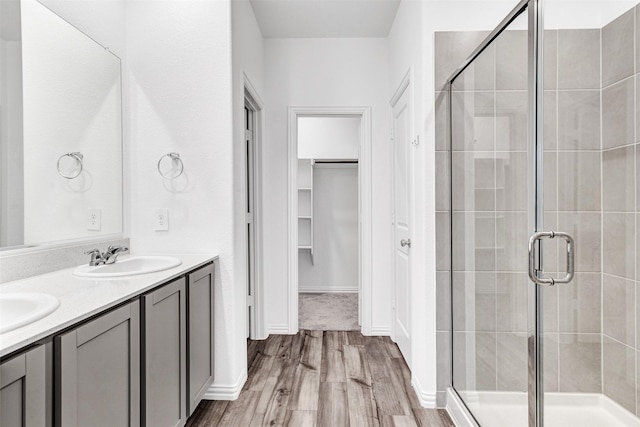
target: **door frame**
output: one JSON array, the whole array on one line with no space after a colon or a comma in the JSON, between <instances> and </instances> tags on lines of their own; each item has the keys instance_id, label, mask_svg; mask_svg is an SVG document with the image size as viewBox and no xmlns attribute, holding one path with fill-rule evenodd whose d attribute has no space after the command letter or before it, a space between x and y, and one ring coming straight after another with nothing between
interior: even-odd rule
<instances>
[{"instance_id":1,"label":"door frame","mask_svg":"<svg viewBox=\"0 0 640 427\"><path fill-rule=\"evenodd\" d=\"M298 202L297 179L297 117L312 116L361 116L361 136L358 161L359 215L360 232L359 237L359 292L361 320L361 331L363 335L372 335L372 156L371 107L288 107L288 271L288 334L298 334L298 227L297 214Z\"/></svg>"},{"instance_id":2,"label":"door frame","mask_svg":"<svg viewBox=\"0 0 640 427\"><path fill-rule=\"evenodd\" d=\"M262 138L265 118L263 112L264 103L245 73L243 73L244 89L244 105L249 107L253 112L253 166L254 194L253 199L254 205L253 224L254 244L253 301L252 307L253 311L252 321L249 327L250 339L266 339L268 335L264 318L263 283L263 232L262 203ZM246 150L243 150L243 165L247 166ZM245 307L248 311L249 295L245 294ZM248 232L244 242L248 242L249 237ZM245 182L245 191L248 186Z\"/></svg>"},{"instance_id":3,"label":"door frame","mask_svg":"<svg viewBox=\"0 0 640 427\"><path fill-rule=\"evenodd\" d=\"M392 241L390 249L394 255L391 261L392 275L392 314L391 337L394 342L396 341L396 310L397 306L396 295L397 287L395 281L396 273L395 252L397 243L395 237L395 142L394 108L403 95L407 92L408 98L407 102L408 108L410 133L407 137L412 138L416 133L414 119L413 67L409 67L389 102L390 108L390 123L391 127L390 138L390 166L392 183L391 188L391 231ZM409 157L408 164L410 168L408 185L409 207L409 231L415 234L416 229L415 218L415 190L414 157L412 148L418 144L417 135L408 148ZM411 257L410 251L409 263L408 290L412 295L416 266ZM414 309L413 304L409 304L409 319L410 323L409 338L411 343L413 337L413 326L414 322L413 315ZM411 354L407 355L403 355L411 367Z\"/></svg>"}]
</instances>

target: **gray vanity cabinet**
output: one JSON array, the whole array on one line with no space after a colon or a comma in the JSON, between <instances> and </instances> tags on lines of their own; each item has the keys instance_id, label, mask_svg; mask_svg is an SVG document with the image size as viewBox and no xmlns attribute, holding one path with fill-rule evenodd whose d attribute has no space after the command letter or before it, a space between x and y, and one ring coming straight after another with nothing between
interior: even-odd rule
<instances>
[{"instance_id":1,"label":"gray vanity cabinet","mask_svg":"<svg viewBox=\"0 0 640 427\"><path fill-rule=\"evenodd\" d=\"M79 427L90 426L95 427L140 426L140 318L138 300L111 311L68 332L55 337L55 425L61 427Z\"/></svg>"},{"instance_id":2,"label":"gray vanity cabinet","mask_svg":"<svg viewBox=\"0 0 640 427\"><path fill-rule=\"evenodd\" d=\"M188 415L191 415L214 380L214 276L214 264L209 264L189 274L187 287L188 305Z\"/></svg>"},{"instance_id":3,"label":"gray vanity cabinet","mask_svg":"<svg viewBox=\"0 0 640 427\"><path fill-rule=\"evenodd\" d=\"M186 370L187 366L186 351L186 279L182 277L143 296L143 365L143 382L144 386L143 403L143 425L148 427L181 426L186 423Z\"/></svg>"},{"instance_id":4,"label":"gray vanity cabinet","mask_svg":"<svg viewBox=\"0 0 640 427\"><path fill-rule=\"evenodd\" d=\"M51 343L31 349L0 364L0 427L42 427L51 425L51 407L50 400L51 394L50 390L51 384Z\"/></svg>"}]
</instances>

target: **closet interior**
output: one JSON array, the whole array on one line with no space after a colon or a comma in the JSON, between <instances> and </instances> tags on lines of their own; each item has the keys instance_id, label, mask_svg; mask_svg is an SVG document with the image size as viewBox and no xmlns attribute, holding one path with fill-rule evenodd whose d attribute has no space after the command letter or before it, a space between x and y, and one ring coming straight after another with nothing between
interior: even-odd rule
<instances>
[{"instance_id":1,"label":"closet interior","mask_svg":"<svg viewBox=\"0 0 640 427\"><path fill-rule=\"evenodd\" d=\"M299 327L303 329L344 330L359 330L359 203L359 179L358 156L360 140L360 117L298 117L298 169L297 173L298 225Z\"/></svg>"}]
</instances>

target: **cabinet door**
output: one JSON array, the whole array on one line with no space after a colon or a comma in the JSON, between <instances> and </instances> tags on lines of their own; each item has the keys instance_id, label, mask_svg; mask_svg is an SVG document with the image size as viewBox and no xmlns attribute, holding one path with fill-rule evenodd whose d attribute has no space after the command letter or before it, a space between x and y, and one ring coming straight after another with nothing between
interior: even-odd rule
<instances>
[{"instance_id":1,"label":"cabinet door","mask_svg":"<svg viewBox=\"0 0 640 427\"><path fill-rule=\"evenodd\" d=\"M140 420L139 406L140 400L140 332L139 303L135 301L105 314L71 331L55 338L55 373L56 425L67 427L93 426L94 427L139 426Z\"/></svg>"},{"instance_id":2,"label":"cabinet door","mask_svg":"<svg viewBox=\"0 0 640 427\"><path fill-rule=\"evenodd\" d=\"M51 394L50 390L51 384L51 343L34 348L0 364L0 427L42 427L51 425Z\"/></svg>"},{"instance_id":3,"label":"cabinet door","mask_svg":"<svg viewBox=\"0 0 640 427\"><path fill-rule=\"evenodd\" d=\"M214 375L214 264L210 264L188 275L188 356L189 360L188 369L189 415L193 412L213 381Z\"/></svg>"},{"instance_id":4,"label":"cabinet door","mask_svg":"<svg viewBox=\"0 0 640 427\"><path fill-rule=\"evenodd\" d=\"M144 370L144 401L143 424L150 427L182 426L186 421L186 280L182 278L143 296L144 315L143 319L144 341L143 352Z\"/></svg>"}]
</instances>

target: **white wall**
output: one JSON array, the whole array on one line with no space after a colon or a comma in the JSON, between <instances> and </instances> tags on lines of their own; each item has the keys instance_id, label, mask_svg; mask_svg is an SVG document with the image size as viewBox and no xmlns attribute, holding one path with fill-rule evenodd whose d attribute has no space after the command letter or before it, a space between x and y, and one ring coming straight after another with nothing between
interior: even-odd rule
<instances>
[{"instance_id":1,"label":"white wall","mask_svg":"<svg viewBox=\"0 0 640 427\"><path fill-rule=\"evenodd\" d=\"M220 254L219 269L216 273L216 329L215 333L216 361L215 382L207 397L229 398L237 395L246 375L246 342L244 334L244 322L242 278L236 267L237 255L233 225L235 216L232 201L234 197L234 159L232 127L231 26L231 3L225 0L211 1L188 0L144 1L127 1L127 88L131 195L130 199L131 243L136 252L199 252ZM156 169L157 160L166 152L179 152L184 162L184 175L174 180L164 180ZM153 212L154 208L168 208L170 229L163 232L153 230Z\"/></svg>"},{"instance_id":2,"label":"white wall","mask_svg":"<svg viewBox=\"0 0 640 427\"><path fill-rule=\"evenodd\" d=\"M121 58L125 56L126 39L125 16L125 0L37 0L83 32Z\"/></svg>"},{"instance_id":3,"label":"white wall","mask_svg":"<svg viewBox=\"0 0 640 427\"><path fill-rule=\"evenodd\" d=\"M373 230L373 248L372 325L374 333L388 334L391 326L390 287L391 279L389 267L390 249L389 113L388 96L383 89L388 85L387 39L368 38L362 39L265 39L265 100L268 106L266 113L267 132L264 148L263 180L264 190L264 222L269 225L264 234L265 257L264 264L266 320L270 331L280 334L288 330L287 291L288 272L287 241L287 107L292 106L371 106L372 110Z\"/></svg>"},{"instance_id":4,"label":"white wall","mask_svg":"<svg viewBox=\"0 0 640 427\"><path fill-rule=\"evenodd\" d=\"M361 119L349 117L299 117L297 126L298 136L298 158L305 159L358 159L359 155L360 135L360 131Z\"/></svg>"},{"instance_id":5,"label":"white wall","mask_svg":"<svg viewBox=\"0 0 640 427\"><path fill-rule=\"evenodd\" d=\"M122 232L122 150L120 61L96 43L39 3L34 0L22 0L22 11L23 132L24 163L24 239L26 244L65 240L82 237L94 237ZM59 176L56 166L59 157L68 152L79 152L83 154L84 169L77 178L69 180ZM91 207L102 211L101 227L99 231L87 230L88 211ZM78 162L67 157L61 160L61 168L66 171Z\"/></svg>"},{"instance_id":6,"label":"white wall","mask_svg":"<svg viewBox=\"0 0 640 427\"><path fill-rule=\"evenodd\" d=\"M312 265L308 251L299 251L299 292L358 292L358 265L359 255L358 222L358 165L331 165L315 164L313 183L314 261Z\"/></svg>"}]
</instances>

